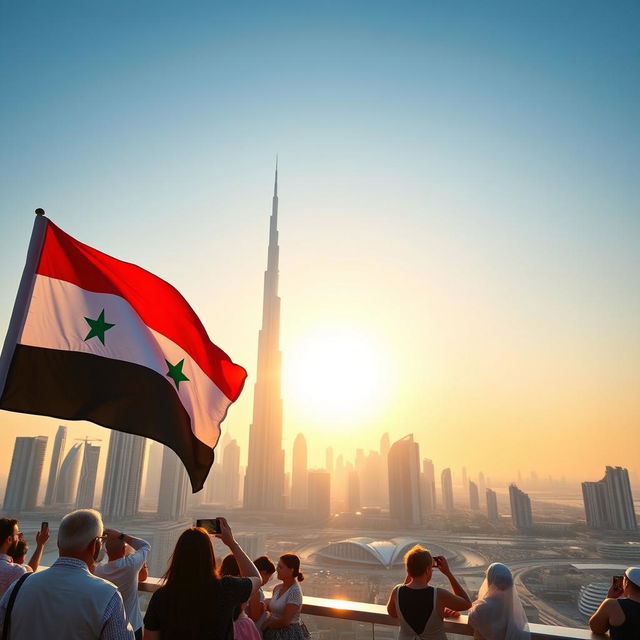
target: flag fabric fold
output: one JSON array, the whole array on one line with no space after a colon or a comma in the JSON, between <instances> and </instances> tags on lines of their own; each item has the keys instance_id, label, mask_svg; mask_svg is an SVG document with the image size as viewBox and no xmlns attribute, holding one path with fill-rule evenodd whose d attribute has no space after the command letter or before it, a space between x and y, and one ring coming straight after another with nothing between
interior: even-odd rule
<instances>
[{"instance_id":1,"label":"flag fabric fold","mask_svg":"<svg viewBox=\"0 0 640 640\"><path fill-rule=\"evenodd\" d=\"M5 345L2 358L8 358L6 381L0 395L0 409L55 417L68 420L87 420L109 428L154 439L173 449L185 465L194 491L200 490L212 464L222 422L230 405L240 395L247 372L211 342L199 318L178 291L168 283L139 267L116 259L75 240L47 219L43 244L32 278L28 299L24 301L24 313L15 337L15 344Z\"/></svg>"}]
</instances>

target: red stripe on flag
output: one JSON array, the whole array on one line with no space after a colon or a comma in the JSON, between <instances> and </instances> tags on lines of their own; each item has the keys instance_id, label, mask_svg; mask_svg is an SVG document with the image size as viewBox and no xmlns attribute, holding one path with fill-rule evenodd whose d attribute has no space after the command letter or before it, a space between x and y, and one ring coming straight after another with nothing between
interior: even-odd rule
<instances>
[{"instance_id":1,"label":"red stripe on flag","mask_svg":"<svg viewBox=\"0 0 640 640\"><path fill-rule=\"evenodd\" d=\"M160 278L135 265L118 260L76 240L49 221L37 273L46 276L69 282L89 291L117 295L127 300L147 326L163 335L184 349L230 400L235 402L242 389L246 375L244 368L233 363L223 351L211 342L203 325L189 304L175 288Z\"/></svg>"}]
</instances>

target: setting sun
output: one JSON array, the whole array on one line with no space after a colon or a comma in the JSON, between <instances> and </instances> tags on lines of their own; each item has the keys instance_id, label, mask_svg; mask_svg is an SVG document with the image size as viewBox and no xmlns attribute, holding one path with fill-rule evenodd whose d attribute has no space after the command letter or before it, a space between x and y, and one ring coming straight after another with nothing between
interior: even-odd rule
<instances>
[{"instance_id":1,"label":"setting sun","mask_svg":"<svg viewBox=\"0 0 640 640\"><path fill-rule=\"evenodd\" d=\"M285 391L288 402L296 404L299 413L315 420L338 423L343 418L363 417L381 408L384 385L385 366L379 348L374 339L352 327L317 328L301 338L288 349L286 360L283 364Z\"/></svg>"}]
</instances>

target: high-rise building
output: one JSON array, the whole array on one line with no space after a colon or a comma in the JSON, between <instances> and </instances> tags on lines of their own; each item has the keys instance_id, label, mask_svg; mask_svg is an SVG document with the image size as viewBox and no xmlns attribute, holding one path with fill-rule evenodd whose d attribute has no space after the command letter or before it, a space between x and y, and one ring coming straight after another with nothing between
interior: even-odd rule
<instances>
[{"instance_id":1,"label":"high-rise building","mask_svg":"<svg viewBox=\"0 0 640 640\"><path fill-rule=\"evenodd\" d=\"M381 482L379 482L380 496L380 507L387 509L389 506L389 488L387 480L388 476L388 456L390 448L390 440L389 435L386 431L381 437L380 442L380 447L379 464L380 462L379 477L381 478Z\"/></svg>"},{"instance_id":2,"label":"high-rise building","mask_svg":"<svg viewBox=\"0 0 640 640\"><path fill-rule=\"evenodd\" d=\"M158 501L160 486L163 451L164 446L160 443L156 441L150 440L147 449L147 460L145 465L146 469L144 483L142 493L142 501L145 507L150 510L157 511ZM209 478L207 478L204 491L207 489Z\"/></svg>"},{"instance_id":3,"label":"high-rise building","mask_svg":"<svg viewBox=\"0 0 640 640\"><path fill-rule=\"evenodd\" d=\"M514 483L509 486L512 524L518 529L525 529L531 527L533 523L532 515L531 502L529 496L518 488Z\"/></svg>"},{"instance_id":4,"label":"high-rise building","mask_svg":"<svg viewBox=\"0 0 640 640\"><path fill-rule=\"evenodd\" d=\"M361 507L360 486L360 480L358 472L352 469L347 471L347 511L354 513L359 511Z\"/></svg>"},{"instance_id":5,"label":"high-rise building","mask_svg":"<svg viewBox=\"0 0 640 640\"><path fill-rule=\"evenodd\" d=\"M452 476L450 468L447 468L442 471L441 476L442 494L443 508L447 511L453 511L454 509L453 489Z\"/></svg>"},{"instance_id":6,"label":"high-rise building","mask_svg":"<svg viewBox=\"0 0 640 640\"><path fill-rule=\"evenodd\" d=\"M237 506L239 501L240 469L240 448L235 439L226 445L223 458L222 467L222 492L223 496L222 505L228 508L233 508Z\"/></svg>"},{"instance_id":7,"label":"high-rise building","mask_svg":"<svg viewBox=\"0 0 640 640\"><path fill-rule=\"evenodd\" d=\"M332 447L328 447L326 450L325 459L326 460L325 467L328 472L332 474L334 470L334 452Z\"/></svg>"},{"instance_id":8,"label":"high-rise building","mask_svg":"<svg viewBox=\"0 0 640 640\"><path fill-rule=\"evenodd\" d=\"M32 509L36 506L42 471L48 438L43 436L35 437L17 437L15 441L11 464L4 499L4 511L9 513L16 514L24 510Z\"/></svg>"},{"instance_id":9,"label":"high-rise building","mask_svg":"<svg viewBox=\"0 0 640 640\"><path fill-rule=\"evenodd\" d=\"M462 468L461 478L463 490L466 490L468 485L468 479L466 466Z\"/></svg>"},{"instance_id":10,"label":"high-rise building","mask_svg":"<svg viewBox=\"0 0 640 640\"><path fill-rule=\"evenodd\" d=\"M422 484L422 492L423 510L425 513L434 511L436 507L436 494L435 471L433 463L430 459L425 458L423 461Z\"/></svg>"},{"instance_id":11,"label":"high-rise building","mask_svg":"<svg viewBox=\"0 0 640 640\"><path fill-rule=\"evenodd\" d=\"M163 452L162 467L157 515L160 520L171 521L179 520L185 517L187 506L189 480L184 465L174 451L165 446Z\"/></svg>"},{"instance_id":12,"label":"high-rise building","mask_svg":"<svg viewBox=\"0 0 640 640\"><path fill-rule=\"evenodd\" d=\"M637 529L637 520L635 512L628 471L626 468L607 466L604 478L596 482L582 482L582 488L587 526L596 529L610 529L622 531L633 531Z\"/></svg>"},{"instance_id":13,"label":"high-rise building","mask_svg":"<svg viewBox=\"0 0 640 640\"><path fill-rule=\"evenodd\" d=\"M331 475L328 471L321 469L317 469L308 471L308 510L310 518L314 521L325 521L329 519L331 513L330 508L330 497Z\"/></svg>"},{"instance_id":14,"label":"high-rise building","mask_svg":"<svg viewBox=\"0 0 640 640\"><path fill-rule=\"evenodd\" d=\"M101 505L101 512L105 520L116 520L136 517L138 513L146 444L147 440L139 436L112 430L110 437Z\"/></svg>"},{"instance_id":15,"label":"high-rise building","mask_svg":"<svg viewBox=\"0 0 640 640\"><path fill-rule=\"evenodd\" d=\"M96 480L100 453L100 446L90 444L86 439L84 445L84 454L81 469L76 501L76 508L93 508L94 504Z\"/></svg>"},{"instance_id":16,"label":"high-rise building","mask_svg":"<svg viewBox=\"0 0 640 640\"><path fill-rule=\"evenodd\" d=\"M413 435L411 434L395 442L390 448L388 455L389 499L389 511L392 519L411 525L422 525L419 446L413 439Z\"/></svg>"},{"instance_id":17,"label":"high-rise building","mask_svg":"<svg viewBox=\"0 0 640 640\"><path fill-rule=\"evenodd\" d=\"M486 488L486 493L487 515L489 521L494 523L499 521L499 515L497 501L497 496L496 492L491 489Z\"/></svg>"},{"instance_id":18,"label":"high-rise building","mask_svg":"<svg viewBox=\"0 0 640 640\"><path fill-rule=\"evenodd\" d=\"M257 371L254 392L253 417L249 435L248 463L244 482L244 507L251 510L278 511L283 510L284 490L284 453L282 446L281 353L279 349L280 299L278 295L278 269L279 257L278 234L278 203L277 186L278 174L276 165L273 201L271 214L267 268L264 278L264 289L262 327L259 333Z\"/></svg>"},{"instance_id":19,"label":"high-rise building","mask_svg":"<svg viewBox=\"0 0 640 640\"><path fill-rule=\"evenodd\" d=\"M376 451L371 450L362 460L359 472L360 480L360 491L362 507L381 507L385 506L382 488L386 483L387 489L384 494L388 494L388 472L386 476L382 476L382 469L387 467L388 463L383 464L380 454Z\"/></svg>"},{"instance_id":20,"label":"high-rise building","mask_svg":"<svg viewBox=\"0 0 640 640\"><path fill-rule=\"evenodd\" d=\"M66 426L59 425L57 430L54 442L46 492L44 502L45 505L52 505L55 499L57 478L63 457L67 430Z\"/></svg>"},{"instance_id":21,"label":"high-rise building","mask_svg":"<svg viewBox=\"0 0 640 640\"><path fill-rule=\"evenodd\" d=\"M484 474L481 470L478 475L478 483L479 495L482 500L482 496L486 496L486 488L487 488Z\"/></svg>"},{"instance_id":22,"label":"high-rise building","mask_svg":"<svg viewBox=\"0 0 640 640\"><path fill-rule=\"evenodd\" d=\"M76 443L68 451L61 465L56 486L55 503L59 505L68 505L75 504L76 500L82 461L82 447L80 443Z\"/></svg>"},{"instance_id":23,"label":"high-rise building","mask_svg":"<svg viewBox=\"0 0 640 640\"><path fill-rule=\"evenodd\" d=\"M291 507L294 509L306 509L308 504L307 447L306 440L303 434L299 433L294 440L292 462L292 477L291 500Z\"/></svg>"},{"instance_id":24,"label":"high-rise building","mask_svg":"<svg viewBox=\"0 0 640 640\"><path fill-rule=\"evenodd\" d=\"M480 508L479 496L478 487L476 483L472 481L468 482L469 489L469 493L470 509L476 511L478 511Z\"/></svg>"}]
</instances>

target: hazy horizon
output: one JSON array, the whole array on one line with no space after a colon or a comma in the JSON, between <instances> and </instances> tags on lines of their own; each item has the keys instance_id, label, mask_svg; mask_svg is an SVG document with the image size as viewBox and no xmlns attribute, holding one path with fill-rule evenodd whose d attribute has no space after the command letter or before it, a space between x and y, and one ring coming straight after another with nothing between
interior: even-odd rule
<instances>
[{"instance_id":1,"label":"hazy horizon","mask_svg":"<svg viewBox=\"0 0 640 640\"><path fill-rule=\"evenodd\" d=\"M284 448L289 469L294 436L303 431L309 444L309 467L323 467L326 446L352 458L356 448L377 449L383 431L394 440L412 432L421 445L420 455L443 467L506 478L535 469L540 476L597 481L607 465L625 466L638 478L640 390L640 184L638 6L633 4L562 3L464 5L354 3L335 9L286 3L232 7L193 2L188 8L144 2L135 5L6 7L0 31L5 98L0 104L4 197L1 206L0 336L4 338L26 253L35 207L43 207L56 224L84 243L150 270L179 288L203 321L212 340L249 371L245 388L223 425L240 443L244 466L252 407L275 156L279 153L281 345L283 356ZM86 435L103 438L101 463L104 467L108 433L95 425L0 412L5 438L0 464L6 476L16 435L49 435L48 460L57 423L70 426L69 440Z\"/></svg>"}]
</instances>

